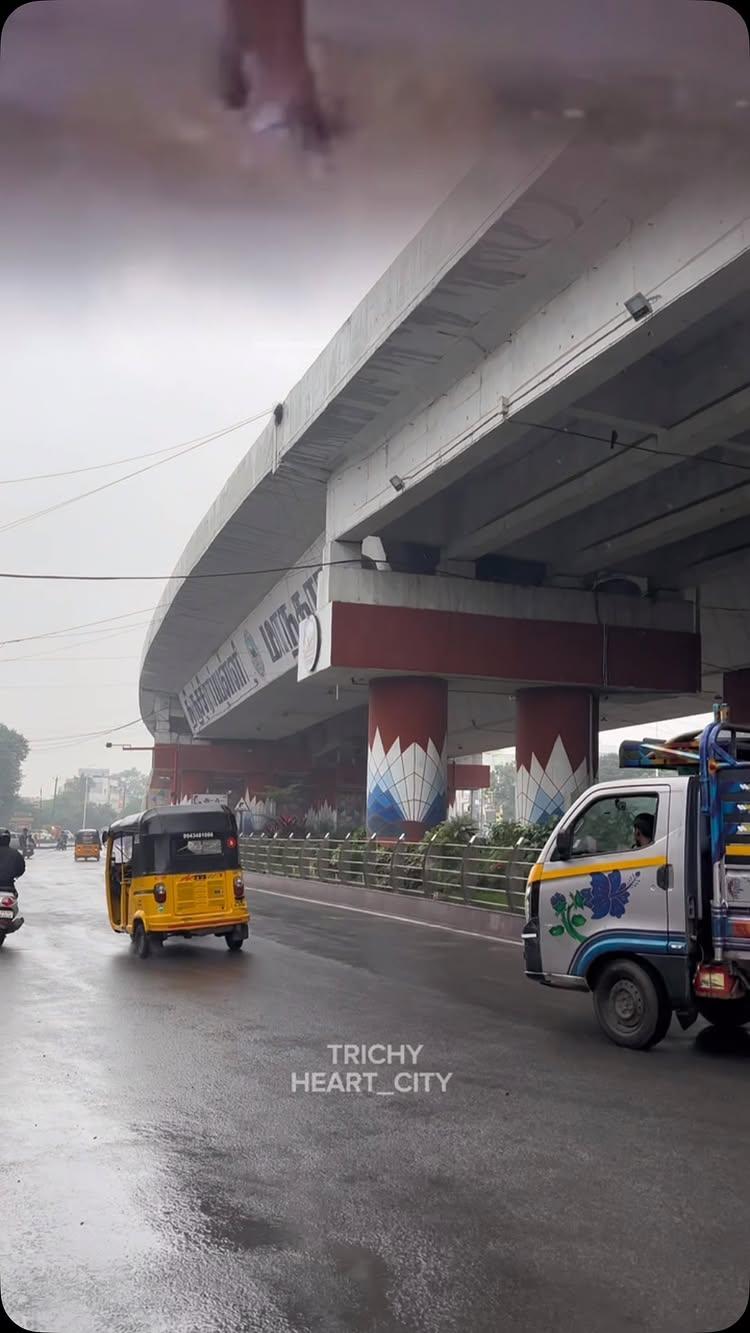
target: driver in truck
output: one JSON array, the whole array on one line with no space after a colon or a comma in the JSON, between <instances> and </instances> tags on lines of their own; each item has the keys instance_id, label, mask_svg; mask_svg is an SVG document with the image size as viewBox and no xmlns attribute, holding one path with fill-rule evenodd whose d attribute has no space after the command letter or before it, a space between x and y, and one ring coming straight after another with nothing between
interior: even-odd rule
<instances>
[{"instance_id":1,"label":"driver in truck","mask_svg":"<svg viewBox=\"0 0 750 1333\"><path fill-rule=\"evenodd\" d=\"M636 815L633 823L634 847L640 849L653 845L655 828L655 819L653 815L646 813L641 813Z\"/></svg>"}]
</instances>

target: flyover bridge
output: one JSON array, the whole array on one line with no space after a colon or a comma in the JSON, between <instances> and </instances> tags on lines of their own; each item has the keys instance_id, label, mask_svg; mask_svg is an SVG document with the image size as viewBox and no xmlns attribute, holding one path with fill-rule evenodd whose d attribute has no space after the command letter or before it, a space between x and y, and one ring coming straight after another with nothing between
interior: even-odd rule
<instances>
[{"instance_id":1,"label":"flyover bridge","mask_svg":"<svg viewBox=\"0 0 750 1333\"><path fill-rule=\"evenodd\" d=\"M474 755L516 742L520 818L556 813L596 772L598 730L700 711L719 693L750 716L750 318L750 176L746 144L732 145L721 163L698 145L688 161L668 140L609 143L575 122L561 128L534 127L475 167L373 288L273 415L186 546L148 636L141 671L141 709L156 741L152 798L167 801L209 791L244 796L260 822L273 809L321 827L334 813L384 834L414 836L444 816L454 791L487 781Z\"/></svg>"}]
</instances>

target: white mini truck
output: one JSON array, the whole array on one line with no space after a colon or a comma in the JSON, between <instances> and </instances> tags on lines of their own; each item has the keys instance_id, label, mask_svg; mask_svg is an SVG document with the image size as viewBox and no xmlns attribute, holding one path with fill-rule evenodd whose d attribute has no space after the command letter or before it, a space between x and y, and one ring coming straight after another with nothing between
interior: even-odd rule
<instances>
[{"instance_id":1,"label":"white mini truck","mask_svg":"<svg viewBox=\"0 0 750 1333\"><path fill-rule=\"evenodd\" d=\"M701 1015L716 1027L737 1027L750 1022L750 727L730 724L723 704L706 730L671 741L623 742L619 765L650 771L639 780L598 784L580 796L554 829L530 874L526 890L526 922L523 934L526 976L544 984L592 991L596 1016L605 1033L617 1044L641 1050L656 1045L666 1034L674 1013L686 1029Z\"/></svg>"}]
</instances>

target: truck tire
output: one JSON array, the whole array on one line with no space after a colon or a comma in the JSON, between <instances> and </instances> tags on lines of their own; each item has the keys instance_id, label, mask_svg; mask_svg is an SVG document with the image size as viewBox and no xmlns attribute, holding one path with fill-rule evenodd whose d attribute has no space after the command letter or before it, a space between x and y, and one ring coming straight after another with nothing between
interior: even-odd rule
<instances>
[{"instance_id":1,"label":"truck tire","mask_svg":"<svg viewBox=\"0 0 750 1333\"><path fill-rule=\"evenodd\" d=\"M628 958L617 958L606 964L594 986L594 1008L597 1019L603 1031L616 1044L632 1049L643 1050L651 1048L663 1039L671 1023L672 1011L665 993L658 980L640 964Z\"/></svg>"},{"instance_id":2,"label":"truck tire","mask_svg":"<svg viewBox=\"0 0 750 1333\"><path fill-rule=\"evenodd\" d=\"M750 1023L750 992L739 998L729 999L701 998L697 1000L697 1005L700 1015L715 1027L722 1029L732 1029Z\"/></svg>"}]
</instances>

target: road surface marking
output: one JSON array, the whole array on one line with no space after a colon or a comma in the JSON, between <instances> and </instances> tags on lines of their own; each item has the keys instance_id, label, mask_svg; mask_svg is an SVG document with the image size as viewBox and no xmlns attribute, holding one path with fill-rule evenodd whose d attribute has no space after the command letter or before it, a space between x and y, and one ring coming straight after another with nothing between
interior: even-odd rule
<instances>
[{"instance_id":1,"label":"road surface marking","mask_svg":"<svg viewBox=\"0 0 750 1333\"><path fill-rule=\"evenodd\" d=\"M428 928L440 930L481 939L495 943L499 943L522 947L522 942L501 937L435 923L406 918L395 914L380 912L360 907L341 904L256 887L251 884L251 891L300 902L329 907L340 910L375 916L380 918Z\"/></svg>"}]
</instances>

